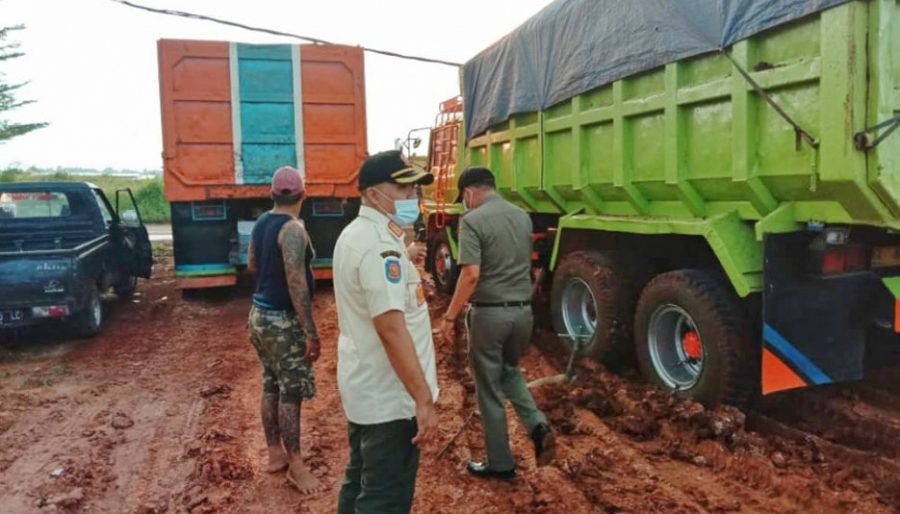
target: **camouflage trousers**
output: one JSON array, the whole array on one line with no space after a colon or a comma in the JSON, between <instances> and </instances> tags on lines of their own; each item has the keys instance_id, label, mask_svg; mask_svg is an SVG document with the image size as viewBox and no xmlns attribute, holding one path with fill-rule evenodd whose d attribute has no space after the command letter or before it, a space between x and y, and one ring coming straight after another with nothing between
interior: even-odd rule
<instances>
[{"instance_id":1,"label":"camouflage trousers","mask_svg":"<svg viewBox=\"0 0 900 514\"><path fill-rule=\"evenodd\" d=\"M263 367L263 390L268 393L278 393L283 401L294 402L315 397L316 390L315 378L312 363L305 358L306 346L306 336L294 312L269 310L253 306L250 312L248 323L249 339L256 350Z\"/></svg>"}]
</instances>

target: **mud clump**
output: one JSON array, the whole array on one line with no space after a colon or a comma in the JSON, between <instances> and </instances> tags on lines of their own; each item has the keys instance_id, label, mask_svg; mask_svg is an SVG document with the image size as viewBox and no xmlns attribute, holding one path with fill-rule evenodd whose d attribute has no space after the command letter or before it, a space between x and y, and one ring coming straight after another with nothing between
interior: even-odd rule
<instances>
[{"instance_id":1,"label":"mud clump","mask_svg":"<svg viewBox=\"0 0 900 514\"><path fill-rule=\"evenodd\" d=\"M47 499L47 504L55 506L65 510L75 510L81 505L85 498L83 488L76 488L70 491L53 496Z\"/></svg>"},{"instance_id":2,"label":"mud clump","mask_svg":"<svg viewBox=\"0 0 900 514\"><path fill-rule=\"evenodd\" d=\"M159 501L157 502L147 502L138 507L134 512L134 514L163 514L168 512L168 504L165 502Z\"/></svg>"},{"instance_id":3,"label":"mud clump","mask_svg":"<svg viewBox=\"0 0 900 514\"><path fill-rule=\"evenodd\" d=\"M126 414L119 412L112 416L111 425L112 427L119 430L123 430L134 426L134 421Z\"/></svg>"},{"instance_id":4,"label":"mud clump","mask_svg":"<svg viewBox=\"0 0 900 514\"><path fill-rule=\"evenodd\" d=\"M203 440L207 442L217 441L221 442L225 442L234 440L236 438L231 433L213 428L206 432L201 438Z\"/></svg>"},{"instance_id":5,"label":"mud clump","mask_svg":"<svg viewBox=\"0 0 900 514\"><path fill-rule=\"evenodd\" d=\"M630 436L634 439L640 441L647 441L656 438L659 434L660 430L660 426L656 419L652 416L630 415L626 415L615 421L612 426L617 430Z\"/></svg>"},{"instance_id":6,"label":"mud clump","mask_svg":"<svg viewBox=\"0 0 900 514\"><path fill-rule=\"evenodd\" d=\"M779 469L783 469L787 467L787 460L785 456L780 452L777 451L772 454L771 459L774 466Z\"/></svg>"},{"instance_id":7,"label":"mud clump","mask_svg":"<svg viewBox=\"0 0 900 514\"><path fill-rule=\"evenodd\" d=\"M225 384L219 384L217 385L212 385L204 387L199 391L200 397L208 398L214 396L222 396L227 397L231 393L232 389L231 387Z\"/></svg>"},{"instance_id":8,"label":"mud clump","mask_svg":"<svg viewBox=\"0 0 900 514\"><path fill-rule=\"evenodd\" d=\"M183 497L183 503L186 509L190 512L208 503L208 496L203 493L203 489L199 486L194 486L185 493Z\"/></svg>"},{"instance_id":9,"label":"mud clump","mask_svg":"<svg viewBox=\"0 0 900 514\"><path fill-rule=\"evenodd\" d=\"M731 439L744 430L746 419L746 415L738 409L726 405L718 408L714 411L706 411L707 416L700 415L697 421L698 425L698 435L702 438Z\"/></svg>"}]
</instances>

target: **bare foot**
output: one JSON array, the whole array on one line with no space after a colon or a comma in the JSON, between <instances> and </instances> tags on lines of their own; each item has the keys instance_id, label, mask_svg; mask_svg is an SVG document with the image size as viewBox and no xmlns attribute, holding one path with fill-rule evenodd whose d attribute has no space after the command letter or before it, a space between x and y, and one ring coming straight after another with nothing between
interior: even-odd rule
<instances>
[{"instance_id":1,"label":"bare foot","mask_svg":"<svg viewBox=\"0 0 900 514\"><path fill-rule=\"evenodd\" d=\"M269 473L275 473L284 469L289 465L289 458L285 451L280 446L278 447L268 448L268 464L265 469Z\"/></svg>"},{"instance_id":2,"label":"bare foot","mask_svg":"<svg viewBox=\"0 0 900 514\"><path fill-rule=\"evenodd\" d=\"M289 468L286 474L287 480L299 490L303 494L310 495L324 491L324 486L311 472L303 463L294 463Z\"/></svg>"}]
</instances>

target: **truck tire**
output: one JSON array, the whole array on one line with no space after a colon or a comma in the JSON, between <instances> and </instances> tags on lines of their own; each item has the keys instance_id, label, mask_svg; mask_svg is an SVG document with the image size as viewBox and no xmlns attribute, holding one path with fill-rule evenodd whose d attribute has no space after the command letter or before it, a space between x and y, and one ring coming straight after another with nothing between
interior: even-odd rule
<instances>
[{"instance_id":1,"label":"truck tire","mask_svg":"<svg viewBox=\"0 0 900 514\"><path fill-rule=\"evenodd\" d=\"M648 381L675 392L677 396L691 398L708 406L724 403L740 406L746 405L753 393L753 386L758 357L754 355L747 325L739 300L729 287L704 272L695 270L679 270L658 275L644 289L638 302L635 318L635 347L640 370Z\"/></svg>"},{"instance_id":2,"label":"truck tire","mask_svg":"<svg viewBox=\"0 0 900 514\"><path fill-rule=\"evenodd\" d=\"M136 291L138 278L132 275L128 275L119 283L114 286L114 291L119 298L120 299L131 299Z\"/></svg>"},{"instance_id":3,"label":"truck tire","mask_svg":"<svg viewBox=\"0 0 900 514\"><path fill-rule=\"evenodd\" d=\"M445 294L453 294L458 276L458 266L452 255L448 238L445 232L439 232L434 235L429 246L428 257L428 269L432 274L437 290Z\"/></svg>"},{"instance_id":4,"label":"truck tire","mask_svg":"<svg viewBox=\"0 0 900 514\"><path fill-rule=\"evenodd\" d=\"M633 350L630 327L637 294L636 288L625 266L617 264L615 258L609 254L591 251L576 251L565 256L553 276L551 295L551 308L554 327L559 335L590 337L590 342L580 350L580 354L591 356L608 364L615 365L627 364L632 360ZM573 341L563 338L568 348Z\"/></svg>"},{"instance_id":5,"label":"truck tire","mask_svg":"<svg viewBox=\"0 0 900 514\"><path fill-rule=\"evenodd\" d=\"M88 297L87 307L78 312L73 315L72 324L78 336L86 338L95 336L100 332L103 320L103 308L98 289L96 285L91 285Z\"/></svg>"}]
</instances>

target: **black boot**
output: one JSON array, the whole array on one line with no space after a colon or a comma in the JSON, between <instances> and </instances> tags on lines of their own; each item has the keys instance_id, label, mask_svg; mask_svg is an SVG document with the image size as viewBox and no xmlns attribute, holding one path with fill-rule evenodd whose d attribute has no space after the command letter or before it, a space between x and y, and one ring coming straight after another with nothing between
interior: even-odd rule
<instances>
[{"instance_id":1,"label":"black boot","mask_svg":"<svg viewBox=\"0 0 900 514\"><path fill-rule=\"evenodd\" d=\"M555 452L556 446L554 434L550 428L546 423L541 423L532 430L531 438L535 446L535 456L538 466L544 466L550 463L555 457Z\"/></svg>"},{"instance_id":2,"label":"black boot","mask_svg":"<svg viewBox=\"0 0 900 514\"><path fill-rule=\"evenodd\" d=\"M516 474L514 468L506 471L501 471L493 470L487 467L487 464L473 461L469 461L467 464L467 471L473 475L482 478L490 478L510 481L514 479Z\"/></svg>"}]
</instances>

